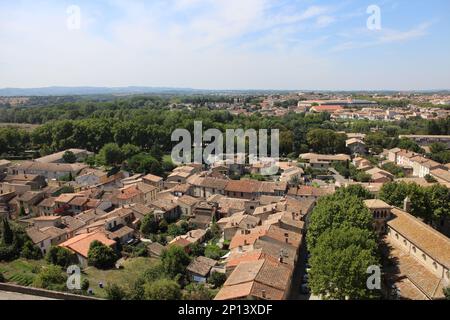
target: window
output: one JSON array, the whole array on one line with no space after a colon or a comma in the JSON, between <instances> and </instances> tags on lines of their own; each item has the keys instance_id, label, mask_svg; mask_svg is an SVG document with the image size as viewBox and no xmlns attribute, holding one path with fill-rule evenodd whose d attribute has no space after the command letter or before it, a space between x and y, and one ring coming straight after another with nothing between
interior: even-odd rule
<instances>
[{"instance_id":1,"label":"window","mask_svg":"<svg viewBox=\"0 0 450 320\"><path fill-rule=\"evenodd\" d=\"M433 262L433 265L436 270L438 267L438 266L436 262Z\"/></svg>"},{"instance_id":2,"label":"window","mask_svg":"<svg viewBox=\"0 0 450 320\"><path fill-rule=\"evenodd\" d=\"M407 240L405 240L403 241L405 246L407 245Z\"/></svg>"},{"instance_id":3,"label":"window","mask_svg":"<svg viewBox=\"0 0 450 320\"><path fill-rule=\"evenodd\" d=\"M422 254L422 257L425 262L426 260L426 255L424 254Z\"/></svg>"},{"instance_id":4,"label":"window","mask_svg":"<svg viewBox=\"0 0 450 320\"><path fill-rule=\"evenodd\" d=\"M413 246L413 251L415 254L417 250L415 246Z\"/></svg>"},{"instance_id":5,"label":"window","mask_svg":"<svg viewBox=\"0 0 450 320\"><path fill-rule=\"evenodd\" d=\"M399 238L399 236L397 232L395 235L395 236L398 240Z\"/></svg>"}]
</instances>

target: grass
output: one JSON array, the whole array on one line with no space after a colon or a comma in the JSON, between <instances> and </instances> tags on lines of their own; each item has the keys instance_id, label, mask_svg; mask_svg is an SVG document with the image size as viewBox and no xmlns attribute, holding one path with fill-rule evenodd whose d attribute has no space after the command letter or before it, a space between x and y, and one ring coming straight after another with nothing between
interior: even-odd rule
<instances>
[{"instance_id":1,"label":"grass","mask_svg":"<svg viewBox=\"0 0 450 320\"><path fill-rule=\"evenodd\" d=\"M4 262L0 263L0 272L4 275L8 282L11 282L19 285L28 286L32 284L38 273L41 268L46 265L46 261L42 260L37 261L33 260L19 259L8 263Z\"/></svg>"},{"instance_id":2,"label":"grass","mask_svg":"<svg viewBox=\"0 0 450 320\"><path fill-rule=\"evenodd\" d=\"M168 162L172 163L172 159L171 154L167 154L169 155L165 155L163 156L163 160L164 162Z\"/></svg>"},{"instance_id":3,"label":"grass","mask_svg":"<svg viewBox=\"0 0 450 320\"><path fill-rule=\"evenodd\" d=\"M98 284L102 282L105 288L107 284L115 284L126 289L130 287L139 276L153 264L159 260L152 258L146 258L140 257L129 259L123 263L124 268L119 270L118 269L110 270L101 270L91 267L84 269L83 274L83 279L88 279L90 284L90 288L92 288L96 297L105 298L106 294L105 289L100 288Z\"/></svg>"},{"instance_id":4,"label":"grass","mask_svg":"<svg viewBox=\"0 0 450 320\"><path fill-rule=\"evenodd\" d=\"M84 269L82 275L82 279L89 279L90 287L93 289L95 297L106 298L106 291L98 286L99 282L103 283L104 287L108 284L115 284L126 289L146 270L153 264L159 260L152 258L144 258L140 257L129 259L123 263L124 269L101 270L91 267ZM8 282L24 286L31 286L34 280L37 276L41 268L47 264L45 260L31 260L20 259L10 262L0 262L0 271L5 277Z\"/></svg>"}]
</instances>

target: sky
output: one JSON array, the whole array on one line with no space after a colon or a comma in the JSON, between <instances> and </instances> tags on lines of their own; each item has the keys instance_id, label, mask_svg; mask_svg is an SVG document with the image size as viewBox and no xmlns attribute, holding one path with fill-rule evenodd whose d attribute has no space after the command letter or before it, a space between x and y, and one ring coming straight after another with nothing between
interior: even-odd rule
<instances>
[{"instance_id":1,"label":"sky","mask_svg":"<svg viewBox=\"0 0 450 320\"><path fill-rule=\"evenodd\" d=\"M413 90L450 89L450 0L322 0L78 0L0 0L0 88L11 87L24 88L54 86L140 86L208 89L274 89L307 90Z\"/></svg>"}]
</instances>

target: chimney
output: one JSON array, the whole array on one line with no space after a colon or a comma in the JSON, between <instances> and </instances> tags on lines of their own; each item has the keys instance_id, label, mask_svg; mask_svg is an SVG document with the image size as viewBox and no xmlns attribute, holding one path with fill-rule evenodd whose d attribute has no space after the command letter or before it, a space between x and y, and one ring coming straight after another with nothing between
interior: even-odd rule
<instances>
[{"instance_id":1,"label":"chimney","mask_svg":"<svg viewBox=\"0 0 450 320\"><path fill-rule=\"evenodd\" d=\"M244 241L244 245L248 245L248 242L246 238Z\"/></svg>"},{"instance_id":2,"label":"chimney","mask_svg":"<svg viewBox=\"0 0 450 320\"><path fill-rule=\"evenodd\" d=\"M403 202L403 210L408 213L410 213L411 207L411 201L409 197L406 197Z\"/></svg>"}]
</instances>

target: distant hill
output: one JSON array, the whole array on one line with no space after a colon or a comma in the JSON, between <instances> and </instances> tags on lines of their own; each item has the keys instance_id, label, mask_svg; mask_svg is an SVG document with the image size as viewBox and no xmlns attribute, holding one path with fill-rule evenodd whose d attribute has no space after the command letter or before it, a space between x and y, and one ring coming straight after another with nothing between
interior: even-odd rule
<instances>
[{"instance_id":1,"label":"distant hill","mask_svg":"<svg viewBox=\"0 0 450 320\"><path fill-rule=\"evenodd\" d=\"M58 87L31 88L8 88L0 89L0 96L4 96L8 97L15 96L56 96L79 95L106 95L115 94L119 95L124 94L124 95L131 94L160 94L164 93L168 94L170 93L175 94L186 93L203 92L206 90L197 90L185 88L165 88L143 87Z\"/></svg>"}]
</instances>

